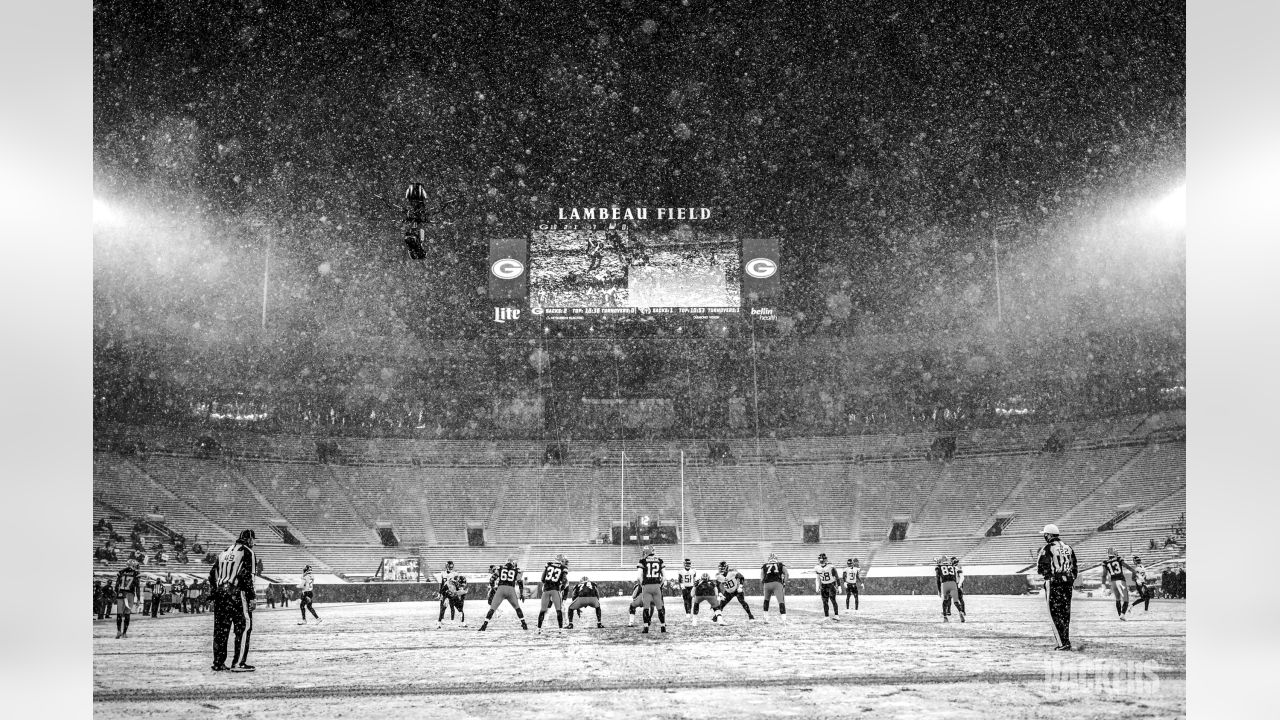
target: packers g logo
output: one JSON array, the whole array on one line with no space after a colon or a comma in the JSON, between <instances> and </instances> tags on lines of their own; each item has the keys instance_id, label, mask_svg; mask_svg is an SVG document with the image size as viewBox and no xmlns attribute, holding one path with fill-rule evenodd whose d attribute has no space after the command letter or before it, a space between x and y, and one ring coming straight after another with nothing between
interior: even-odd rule
<instances>
[{"instance_id":1,"label":"packers g logo","mask_svg":"<svg viewBox=\"0 0 1280 720\"><path fill-rule=\"evenodd\" d=\"M764 279L773 276L777 271L777 265L773 260L766 258L755 258L747 262L744 269L747 274L758 279Z\"/></svg>"},{"instance_id":2,"label":"packers g logo","mask_svg":"<svg viewBox=\"0 0 1280 720\"><path fill-rule=\"evenodd\" d=\"M524 273L524 264L517 260L512 258L505 258L494 262L491 266L491 273L496 277L506 280L515 279Z\"/></svg>"}]
</instances>

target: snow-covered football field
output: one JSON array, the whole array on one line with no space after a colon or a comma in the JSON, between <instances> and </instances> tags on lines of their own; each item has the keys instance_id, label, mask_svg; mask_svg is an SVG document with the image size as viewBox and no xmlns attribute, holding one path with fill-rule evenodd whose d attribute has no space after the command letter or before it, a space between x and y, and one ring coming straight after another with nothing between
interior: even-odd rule
<instances>
[{"instance_id":1,"label":"snow-covered football field","mask_svg":"<svg viewBox=\"0 0 1280 720\"><path fill-rule=\"evenodd\" d=\"M1179 717L1185 715L1185 603L1153 600L1149 613L1137 609L1122 623L1108 599L1076 597L1071 638L1081 651L1056 653L1042 596L967 596L968 622L942 623L936 596L865 596L858 612L842 612L839 621L824 620L817 595L790 597L788 621L748 622L740 606L728 608L725 625L687 624L679 599L668 597L668 633L643 635L627 625L626 598L604 599L604 629L597 629L589 611L574 630L557 630L552 612L541 635L535 632L537 600L523 602L531 630L523 633L509 607L483 633L475 632L485 610L481 601L468 602L469 628L448 623L436 630L437 603L317 604L323 623L299 626L297 607L256 612L249 673L211 672L212 615L173 614L157 619L135 617L127 638L116 641L114 620L93 621L93 698L95 718L336 718L682 718L813 717L1012 718ZM759 619L760 597L748 598Z\"/></svg>"}]
</instances>

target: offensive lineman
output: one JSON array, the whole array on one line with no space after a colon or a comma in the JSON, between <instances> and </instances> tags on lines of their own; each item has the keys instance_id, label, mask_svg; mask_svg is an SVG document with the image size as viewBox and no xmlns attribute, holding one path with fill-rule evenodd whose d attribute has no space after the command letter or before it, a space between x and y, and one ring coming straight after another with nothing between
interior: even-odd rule
<instances>
[{"instance_id":1,"label":"offensive lineman","mask_svg":"<svg viewBox=\"0 0 1280 720\"><path fill-rule=\"evenodd\" d=\"M838 602L836 593L839 579L837 568L833 565L828 564L828 559L825 553L818 555L819 563L813 567L816 574L816 588L820 593L825 617L830 617L833 621L838 619L839 613ZM834 617L831 616L831 611L834 611Z\"/></svg>"},{"instance_id":2,"label":"offensive lineman","mask_svg":"<svg viewBox=\"0 0 1280 720\"><path fill-rule=\"evenodd\" d=\"M718 591L717 584L708 573L702 573L701 578L695 583L693 607L693 616L691 624L695 625L700 606L704 601L710 606L713 613L712 622L719 622L720 614L720 606L718 602Z\"/></svg>"},{"instance_id":3,"label":"offensive lineman","mask_svg":"<svg viewBox=\"0 0 1280 720\"><path fill-rule=\"evenodd\" d=\"M861 571L859 559L853 558L847 559L847 567L841 571L841 582L845 585L846 605L846 609L849 609L850 597L853 601L853 609L857 611L859 604L859 576Z\"/></svg>"},{"instance_id":4,"label":"offensive lineman","mask_svg":"<svg viewBox=\"0 0 1280 720\"><path fill-rule=\"evenodd\" d=\"M523 575L517 564L514 554L508 558L507 562L496 570L496 586L493 592L489 610L478 631L485 631L494 614L503 601L509 602L515 610L516 616L520 621L522 629L527 631L528 627L520 603L520 599L523 595L524 589Z\"/></svg>"},{"instance_id":5,"label":"offensive lineman","mask_svg":"<svg viewBox=\"0 0 1280 720\"><path fill-rule=\"evenodd\" d=\"M770 599L776 595L778 602L778 609L781 621L786 622L785 584L789 576L785 564L781 563L775 553L771 553L761 568L761 577L763 597L763 616L767 621Z\"/></svg>"},{"instance_id":6,"label":"offensive lineman","mask_svg":"<svg viewBox=\"0 0 1280 720\"><path fill-rule=\"evenodd\" d=\"M140 586L139 561L134 557L130 557L125 567L118 572L113 585L117 612L116 616L117 632L116 639L126 637L133 607L140 602Z\"/></svg>"},{"instance_id":7,"label":"offensive lineman","mask_svg":"<svg viewBox=\"0 0 1280 720\"><path fill-rule=\"evenodd\" d=\"M755 619L744 595L745 579L741 572L730 568L727 562L722 561L719 565L719 573L716 578L721 594L720 608L722 613L732 600L736 598L747 613L749 620L754 621Z\"/></svg>"},{"instance_id":8,"label":"offensive lineman","mask_svg":"<svg viewBox=\"0 0 1280 720\"><path fill-rule=\"evenodd\" d=\"M1077 560L1074 550L1060 540L1058 527L1053 524L1047 524L1042 531L1046 544L1040 552L1037 562L1037 570L1044 579L1047 602L1056 637L1059 643L1054 650L1067 651L1072 649L1069 634L1072 589L1078 570Z\"/></svg>"},{"instance_id":9,"label":"offensive lineman","mask_svg":"<svg viewBox=\"0 0 1280 720\"><path fill-rule=\"evenodd\" d=\"M638 564L639 573L640 593L638 598L643 608L643 624L642 633L649 633L655 610L660 624L660 632L666 633L665 618L665 607L662 594L663 578L663 561L655 555L652 546L645 546L642 552L642 558Z\"/></svg>"},{"instance_id":10,"label":"offensive lineman","mask_svg":"<svg viewBox=\"0 0 1280 720\"><path fill-rule=\"evenodd\" d=\"M303 625L307 624L307 611L310 611L317 624L322 622L314 610L313 599L314 601L314 579L312 573L311 565L305 565L300 584L302 591L299 603L302 619L298 624Z\"/></svg>"},{"instance_id":11,"label":"offensive lineman","mask_svg":"<svg viewBox=\"0 0 1280 720\"><path fill-rule=\"evenodd\" d=\"M564 615L562 601L562 594L567 584L567 561L563 554L557 554L554 559L548 562L545 567L541 579L541 605L537 622L538 633L541 632L543 621L549 609L554 603L558 625L562 630L564 626Z\"/></svg>"},{"instance_id":12,"label":"offensive lineman","mask_svg":"<svg viewBox=\"0 0 1280 720\"><path fill-rule=\"evenodd\" d=\"M1108 548L1108 554L1102 563L1102 582L1109 587L1114 597L1118 615L1121 620L1127 620L1126 615L1129 609L1130 601L1128 585L1124 573L1125 568L1130 566L1117 554L1114 548Z\"/></svg>"},{"instance_id":13,"label":"offensive lineman","mask_svg":"<svg viewBox=\"0 0 1280 720\"><path fill-rule=\"evenodd\" d=\"M603 628L598 587L584 575L579 582L572 590L572 598L569 608L569 618L568 629L573 629L574 611L581 613L581 608L588 606L594 607L597 621L596 628Z\"/></svg>"},{"instance_id":14,"label":"offensive lineman","mask_svg":"<svg viewBox=\"0 0 1280 720\"><path fill-rule=\"evenodd\" d=\"M674 585L680 588L687 620L692 621L693 594L697 573L692 567L691 559L685 558L682 568L678 570L673 581Z\"/></svg>"},{"instance_id":15,"label":"offensive lineman","mask_svg":"<svg viewBox=\"0 0 1280 720\"><path fill-rule=\"evenodd\" d=\"M965 615L964 604L959 595L959 585L962 580L962 570L958 564L946 558L940 558L935 570L939 595L942 600L942 616L944 622L949 622L952 602L954 601L960 617L960 622L965 622Z\"/></svg>"}]
</instances>

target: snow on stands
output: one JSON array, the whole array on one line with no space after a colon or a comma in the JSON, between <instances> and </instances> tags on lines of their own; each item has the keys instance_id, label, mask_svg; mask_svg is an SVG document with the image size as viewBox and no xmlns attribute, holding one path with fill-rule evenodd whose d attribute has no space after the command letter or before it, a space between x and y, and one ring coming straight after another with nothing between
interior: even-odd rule
<instances>
[{"instance_id":1,"label":"snow on stands","mask_svg":"<svg viewBox=\"0 0 1280 720\"><path fill-rule=\"evenodd\" d=\"M573 630L522 631L509 609L500 612L486 633L475 632L483 603L468 602L470 628L451 623L435 630L436 603L318 604L324 624L299 626L296 607L256 612L251 659L256 673L210 672L211 615L135 619L127 640L115 640L113 622L97 621L93 628L94 715L101 720L129 717L264 717L305 720L351 717L420 718L520 717L795 718L876 717L949 718L1153 718L1185 715L1185 605L1180 601L1159 601L1119 623L1109 599L1077 597L1073 610L1073 639L1083 652L1054 653L1042 597L968 596L968 622L941 624L937 597L864 596L858 612L841 610L840 621L823 620L816 596L792 597L788 603L789 622L748 622L739 609L727 610L727 625L687 625L677 598L667 597L669 633L644 635L626 624L626 598L604 599L604 630L584 621ZM528 600L523 606L533 626L537 605ZM760 598L748 598L759 616Z\"/></svg>"}]
</instances>

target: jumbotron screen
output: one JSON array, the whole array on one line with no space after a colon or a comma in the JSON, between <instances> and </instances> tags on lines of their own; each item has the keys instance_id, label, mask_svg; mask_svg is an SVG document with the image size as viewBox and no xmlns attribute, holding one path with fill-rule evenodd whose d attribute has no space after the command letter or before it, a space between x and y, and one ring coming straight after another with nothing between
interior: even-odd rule
<instances>
[{"instance_id":1,"label":"jumbotron screen","mask_svg":"<svg viewBox=\"0 0 1280 720\"><path fill-rule=\"evenodd\" d=\"M529 249L529 301L531 312L546 319L562 319L667 315L708 318L741 313L740 243L730 235L699 233L687 230L648 231L622 224L582 225L544 225L531 233Z\"/></svg>"}]
</instances>

